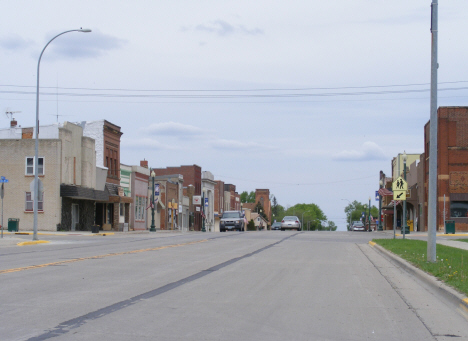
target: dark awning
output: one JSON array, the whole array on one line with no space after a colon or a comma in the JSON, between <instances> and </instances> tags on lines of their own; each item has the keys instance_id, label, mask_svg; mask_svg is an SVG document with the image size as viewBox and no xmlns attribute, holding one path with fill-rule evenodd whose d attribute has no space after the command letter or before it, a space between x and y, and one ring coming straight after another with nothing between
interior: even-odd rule
<instances>
[{"instance_id":1,"label":"dark awning","mask_svg":"<svg viewBox=\"0 0 468 341\"><path fill-rule=\"evenodd\" d=\"M61 184L60 189L60 197L69 197L75 199L87 200L100 201L109 201L109 195L107 191L101 191L90 188L78 186Z\"/></svg>"}]
</instances>

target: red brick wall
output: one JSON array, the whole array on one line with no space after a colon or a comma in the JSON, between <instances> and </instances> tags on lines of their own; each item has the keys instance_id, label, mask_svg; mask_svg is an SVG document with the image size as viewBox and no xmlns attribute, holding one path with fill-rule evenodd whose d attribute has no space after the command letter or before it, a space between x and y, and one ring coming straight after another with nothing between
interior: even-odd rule
<instances>
[{"instance_id":1,"label":"red brick wall","mask_svg":"<svg viewBox=\"0 0 468 341\"><path fill-rule=\"evenodd\" d=\"M104 121L104 129L103 133L104 137L104 149L103 153L104 161L103 159L104 166L108 168L108 175L106 181L112 183L119 185L120 183L120 141L122 133L120 131L120 127L111 123L107 121Z\"/></svg>"},{"instance_id":2,"label":"red brick wall","mask_svg":"<svg viewBox=\"0 0 468 341\"><path fill-rule=\"evenodd\" d=\"M224 207L223 202L224 204L224 183L225 182L217 180L219 181L216 181L214 196L214 211L218 212L219 216L222 212Z\"/></svg>"},{"instance_id":3,"label":"red brick wall","mask_svg":"<svg viewBox=\"0 0 468 341\"><path fill-rule=\"evenodd\" d=\"M236 186L232 184L225 184L224 187L224 191L230 192L230 199L229 206L229 210L236 210L236 202L235 198L236 190Z\"/></svg>"},{"instance_id":4,"label":"red brick wall","mask_svg":"<svg viewBox=\"0 0 468 341\"><path fill-rule=\"evenodd\" d=\"M268 220L271 221L271 205L269 197L270 197L270 193L269 189L256 189L255 193L256 199L255 199L257 204L259 202L262 197L263 199L263 207Z\"/></svg>"},{"instance_id":5,"label":"red brick wall","mask_svg":"<svg viewBox=\"0 0 468 341\"><path fill-rule=\"evenodd\" d=\"M444 194L445 196L445 216L448 220L450 216L450 198L451 194L468 194L468 107L439 107L438 112L438 181L437 196L438 200L437 205L437 225L439 230L443 230L444 226ZM425 127L425 155L429 155L430 125L429 121ZM427 161L425 167L426 182L424 207L427 208L428 192L429 162ZM456 231L468 231L468 225L462 222L456 223ZM427 230L427 212L426 215L425 229ZM466 172L466 182L464 179L464 172Z\"/></svg>"}]
</instances>

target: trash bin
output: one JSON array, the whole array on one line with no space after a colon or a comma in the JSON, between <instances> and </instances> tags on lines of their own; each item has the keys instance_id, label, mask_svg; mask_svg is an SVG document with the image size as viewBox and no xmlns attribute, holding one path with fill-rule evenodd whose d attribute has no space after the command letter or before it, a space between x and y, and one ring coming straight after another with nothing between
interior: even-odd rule
<instances>
[{"instance_id":1,"label":"trash bin","mask_svg":"<svg viewBox=\"0 0 468 341\"><path fill-rule=\"evenodd\" d=\"M8 232L18 232L19 230L19 218L9 218L8 221Z\"/></svg>"},{"instance_id":2,"label":"trash bin","mask_svg":"<svg viewBox=\"0 0 468 341\"><path fill-rule=\"evenodd\" d=\"M445 223L445 234L450 234L448 233L455 234L455 221L453 220L446 220Z\"/></svg>"},{"instance_id":3,"label":"trash bin","mask_svg":"<svg viewBox=\"0 0 468 341\"><path fill-rule=\"evenodd\" d=\"M99 233L100 226L98 225L92 225L91 227L92 233Z\"/></svg>"}]
</instances>

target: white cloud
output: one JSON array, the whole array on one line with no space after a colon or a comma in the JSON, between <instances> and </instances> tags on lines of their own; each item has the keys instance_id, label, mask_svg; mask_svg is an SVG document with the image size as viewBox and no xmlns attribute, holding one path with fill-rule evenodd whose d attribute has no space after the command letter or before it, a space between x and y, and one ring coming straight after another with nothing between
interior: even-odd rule
<instances>
[{"instance_id":1,"label":"white cloud","mask_svg":"<svg viewBox=\"0 0 468 341\"><path fill-rule=\"evenodd\" d=\"M142 150L146 149L157 150L173 150L177 149L176 147L163 144L156 140L150 138L134 139L128 139L122 138L121 141L121 147L125 149L135 149Z\"/></svg>"},{"instance_id":2,"label":"white cloud","mask_svg":"<svg viewBox=\"0 0 468 341\"><path fill-rule=\"evenodd\" d=\"M344 150L336 154L333 159L337 161L367 161L382 160L386 160L387 158L383 149L374 142L368 141L363 144L360 150Z\"/></svg>"},{"instance_id":3,"label":"white cloud","mask_svg":"<svg viewBox=\"0 0 468 341\"><path fill-rule=\"evenodd\" d=\"M147 127L140 129L144 132L153 135L160 135L180 137L197 136L205 134L207 131L195 126L183 124L170 121L172 122L165 122L161 123L153 124Z\"/></svg>"},{"instance_id":4,"label":"white cloud","mask_svg":"<svg viewBox=\"0 0 468 341\"><path fill-rule=\"evenodd\" d=\"M273 147L252 142L242 142L234 140L219 139L212 142L211 146L215 149L230 151L236 151L249 150L253 151L268 150L270 151L276 149Z\"/></svg>"},{"instance_id":5,"label":"white cloud","mask_svg":"<svg viewBox=\"0 0 468 341\"><path fill-rule=\"evenodd\" d=\"M34 44L31 40L26 40L21 37L20 36L15 34L10 34L12 35L5 36L1 38L0 39L0 48L12 51L25 49Z\"/></svg>"},{"instance_id":6,"label":"white cloud","mask_svg":"<svg viewBox=\"0 0 468 341\"><path fill-rule=\"evenodd\" d=\"M193 30L196 31L211 33L216 34L220 36L227 36L235 34L251 35L255 35L264 34L263 30L257 27L253 28L248 28L243 25L234 25L227 22L223 20L217 20L209 22L208 24L200 24L194 27ZM184 31L192 30L189 28L183 28L183 32Z\"/></svg>"},{"instance_id":7,"label":"white cloud","mask_svg":"<svg viewBox=\"0 0 468 341\"><path fill-rule=\"evenodd\" d=\"M102 55L111 50L120 49L126 42L125 40L101 33L100 31L92 31L94 32L87 33L73 32L60 37L50 46L52 58L57 58L61 57L70 58L94 58ZM51 35L48 39L49 39L53 36Z\"/></svg>"}]
</instances>

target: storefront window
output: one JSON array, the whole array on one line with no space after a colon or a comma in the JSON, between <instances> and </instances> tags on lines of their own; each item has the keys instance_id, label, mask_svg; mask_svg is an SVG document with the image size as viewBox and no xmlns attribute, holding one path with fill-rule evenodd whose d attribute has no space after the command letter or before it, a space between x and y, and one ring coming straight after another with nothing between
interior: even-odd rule
<instances>
[{"instance_id":1,"label":"storefront window","mask_svg":"<svg viewBox=\"0 0 468 341\"><path fill-rule=\"evenodd\" d=\"M468 217L468 202L460 201L455 201L450 203L450 209L451 217Z\"/></svg>"}]
</instances>

